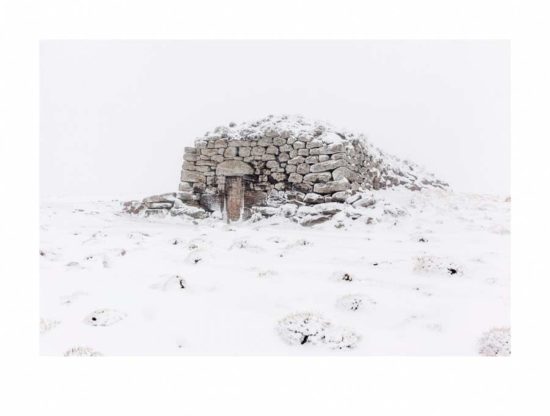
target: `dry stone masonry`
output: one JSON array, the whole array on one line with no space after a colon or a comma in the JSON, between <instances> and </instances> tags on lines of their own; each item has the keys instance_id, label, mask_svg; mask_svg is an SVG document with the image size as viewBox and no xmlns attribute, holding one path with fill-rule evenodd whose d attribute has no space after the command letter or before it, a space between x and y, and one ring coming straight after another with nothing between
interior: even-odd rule
<instances>
[{"instance_id":1,"label":"dry stone masonry","mask_svg":"<svg viewBox=\"0 0 550 416\"><path fill-rule=\"evenodd\" d=\"M446 188L447 184L422 171L418 166L383 153L368 142L363 135L337 130L325 123L310 121L300 116L269 116L263 119L238 125L234 123L216 128L197 139L193 147L186 147L184 151L179 192L169 195L168 201L157 196L144 200L142 204L129 204L126 210L136 212L142 209L182 209L198 218L216 212L221 213L226 220L232 221L249 218L257 207L277 207L289 203L297 206L349 202L357 194L401 185L413 191L428 187Z\"/></svg>"}]
</instances>

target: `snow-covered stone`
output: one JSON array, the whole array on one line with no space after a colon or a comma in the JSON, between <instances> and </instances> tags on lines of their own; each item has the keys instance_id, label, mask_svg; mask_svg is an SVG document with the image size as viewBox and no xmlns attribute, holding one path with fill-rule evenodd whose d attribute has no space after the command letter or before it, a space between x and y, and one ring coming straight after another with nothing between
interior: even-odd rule
<instances>
[{"instance_id":1,"label":"snow-covered stone","mask_svg":"<svg viewBox=\"0 0 550 416\"><path fill-rule=\"evenodd\" d=\"M115 309L110 309L98 309L94 311L85 318L84 322L89 325L96 326L109 326L114 324L122 320L127 316L126 313L119 311Z\"/></svg>"}]
</instances>

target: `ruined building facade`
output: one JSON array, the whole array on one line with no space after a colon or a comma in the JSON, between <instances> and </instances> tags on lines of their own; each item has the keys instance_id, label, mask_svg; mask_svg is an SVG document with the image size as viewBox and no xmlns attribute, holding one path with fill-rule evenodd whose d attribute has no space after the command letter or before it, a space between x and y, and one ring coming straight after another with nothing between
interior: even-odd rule
<instances>
[{"instance_id":1,"label":"ruined building facade","mask_svg":"<svg viewBox=\"0 0 550 416\"><path fill-rule=\"evenodd\" d=\"M270 206L289 202L301 205L317 204L327 202L343 202L358 191L374 190L400 185L416 191L428 185L444 188L445 184L426 174L419 175L417 166L385 154L367 143L364 137L336 130L327 124L307 121L301 117L270 117L254 122L221 126L197 139L194 146L185 148L178 197L186 204L198 206L210 212L220 212L228 222L249 217L253 207Z\"/></svg>"}]
</instances>

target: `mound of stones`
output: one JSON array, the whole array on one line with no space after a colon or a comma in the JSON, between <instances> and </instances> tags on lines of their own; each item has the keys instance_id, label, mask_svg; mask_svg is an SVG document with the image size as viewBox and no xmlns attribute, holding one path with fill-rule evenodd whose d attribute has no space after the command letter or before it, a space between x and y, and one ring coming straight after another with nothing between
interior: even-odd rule
<instances>
[{"instance_id":1,"label":"mound of stones","mask_svg":"<svg viewBox=\"0 0 550 416\"><path fill-rule=\"evenodd\" d=\"M365 193L397 186L413 190L428 188L446 189L448 185L422 170L419 166L384 153L369 143L364 136L337 129L326 123L311 121L299 116L269 116L256 121L218 127L195 140L194 146L185 148L178 192L153 196L140 201L131 201L125 204L124 211L131 213L157 214L178 216L182 215L197 219L205 218L213 213L220 213L223 218L229 215L232 206L238 218L247 219L258 213L265 215L288 204L293 204L295 208L287 207L285 212L299 211L303 206L320 207L307 213L302 209L304 215L315 216L321 221L332 214L326 212L336 209L329 203L367 207L374 201L364 197Z\"/></svg>"}]
</instances>

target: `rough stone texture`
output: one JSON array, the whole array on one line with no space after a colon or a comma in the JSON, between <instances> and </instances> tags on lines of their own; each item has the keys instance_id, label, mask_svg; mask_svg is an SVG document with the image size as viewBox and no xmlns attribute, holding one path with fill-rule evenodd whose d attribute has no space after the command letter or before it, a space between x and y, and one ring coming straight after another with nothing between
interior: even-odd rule
<instances>
[{"instance_id":1,"label":"rough stone texture","mask_svg":"<svg viewBox=\"0 0 550 416\"><path fill-rule=\"evenodd\" d=\"M318 194L314 193L309 193L305 195L303 202L307 204L316 204L323 203L324 201L324 197Z\"/></svg>"},{"instance_id":2,"label":"rough stone texture","mask_svg":"<svg viewBox=\"0 0 550 416\"><path fill-rule=\"evenodd\" d=\"M318 183L314 185L314 192L321 194L331 194L337 192L344 191L352 187L347 179L341 179L341 180L324 183Z\"/></svg>"},{"instance_id":3,"label":"rough stone texture","mask_svg":"<svg viewBox=\"0 0 550 416\"><path fill-rule=\"evenodd\" d=\"M179 188L183 193L175 198L186 204L202 207L206 212L223 211L226 185L226 177L241 176L244 189L244 211L256 206L276 206L290 202L300 205L312 205L338 202L342 205L368 206L369 202L354 197L362 192L399 186L414 190L420 190L428 187L446 189L448 185L421 170L417 165L386 154L370 144L363 136L337 130L325 123L316 122L297 116L269 116L263 119L251 122L218 127L195 141L195 146L184 149L181 177ZM175 210L168 205L175 203L166 197L141 203L134 201L128 206L128 210L161 212ZM327 213L313 212L306 223L324 222Z\"/></svg>"},{"instance_id":4,"label":"rough stone texture","mask_svg":"<svg viewBox=\"0 0 550 416\"><path fill-rule=\"evenodd\" d=\"M219 175L228 176L241 176L253 174L253 170L251 166L241 161L226 161L219 164L216 169L216 175L221 176Z\"/></svg>"},{"instance_id":5,"label":"rough stone texture","mask_svg":"<svg viewBox=\"0 0 550 416\"><path fill-rule=\"evenodd\" d=\"M329 172L322 172L320 173L312 173L305 175L304 180L308 182L314 182L312 183L319 182L327 182L331 180L333 175Z\"/></svg>"},{"instance_id":6,"label":"rough stone texture","mask_svg":"<svg viewBox=\"0 0 550 416\"><path fill-rule=\"evenodd\" d=\"M335 181L337 181L341 179L346 179L351 182L358 180L360 175L357 173L346 167L339 167L332 172L332 176Z\"/></svg>"}]
</instances>

